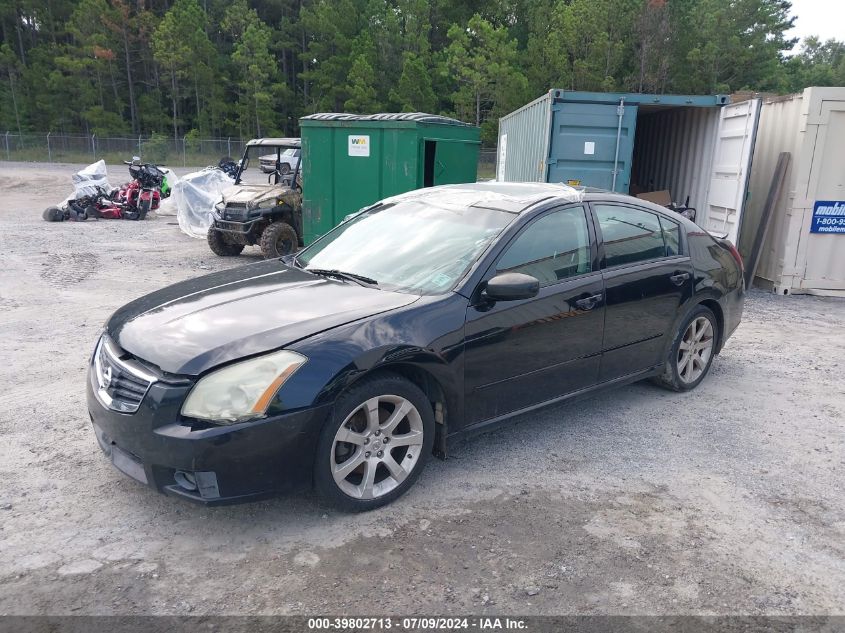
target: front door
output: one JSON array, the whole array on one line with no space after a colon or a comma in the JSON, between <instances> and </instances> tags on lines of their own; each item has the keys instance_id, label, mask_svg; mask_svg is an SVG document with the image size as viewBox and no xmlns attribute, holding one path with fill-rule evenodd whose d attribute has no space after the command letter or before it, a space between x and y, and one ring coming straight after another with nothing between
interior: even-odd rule
<instances>
[{"instance_id":1,"label":"front door","mask_svg":"<svg viewBox=\"0 0 845 633\"><path fill-rule=\"evenodd\" d=\"M692 295L693 269L689 255L684 253L679 223L650 211L626 205L593 203L592 207L596 218L602 243L604 266L603 274L606 294L606 312L600 378L602 382L633 374L660 364L668 339L675 335L674 326L682 304Z\"/></svg>"},{"instance_id":2,"label":"front door","mask_svg":"<svg viewBox=\"0 0 845 633\"><path fill-rule=\"evenodd\" d=\"M584 206L578 205L552 210L532 221L516 235L486 275L486 279L505 272L518 272L538 278L541 287L538 296L528 300L502 301L491 304L482 301L468 308L466 328L465 376L467 418L470 424L482 422L591 386L597 380L604 316L603 281L597 263L593 234Z\"/></svg>"}]
</instances>

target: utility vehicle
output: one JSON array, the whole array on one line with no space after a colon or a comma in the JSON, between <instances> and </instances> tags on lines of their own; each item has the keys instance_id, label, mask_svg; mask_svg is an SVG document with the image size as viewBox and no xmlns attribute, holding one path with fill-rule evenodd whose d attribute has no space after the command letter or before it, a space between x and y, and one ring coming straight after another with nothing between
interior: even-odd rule
<instances>
[{"instance_id":1,"label":"utility vehicle","mask_svg":"<svg viewBox=\"0 0 845 633\"><path fill-rule=\"evenodd\" d=\"M215 207L212 223L206 236L212 252L220 256L238 256L247 245L259 245L265 258L276 258L295 252L302 243L302 222L301 159L298 155L292 170L286 160L291 149L299 151L301 144L300 138L262 138L248 141L236 175L234 185L224 190L221 202ZM264 173L270 154L276 158L269 175Z\"/></svg>"}]
</instances>

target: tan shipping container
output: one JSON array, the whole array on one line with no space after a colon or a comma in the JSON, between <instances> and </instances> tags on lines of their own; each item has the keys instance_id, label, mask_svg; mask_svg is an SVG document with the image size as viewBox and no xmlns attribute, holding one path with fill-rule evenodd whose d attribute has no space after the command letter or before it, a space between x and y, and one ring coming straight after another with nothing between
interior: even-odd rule
<instances>
[{"instance_id":1,"label":"tan shipping container","mask_svg":"<svg viewBox=\"0 0 845 633\"><path fill-rule=\"evenodd\" d=\"M803 293L845 297L845 87L824 88L812 87L797 95L767 99L762 104L752 163L748 199L742 221L739 248L746 258L750 253L779 153L785 151L792 153L783 191L775 207L756 273L755 284L781 294ZM815 207L820 209L818 221L813 220ZM838 205L825 205L824 202L842 203Z\"/></svg>"}]
</instances>

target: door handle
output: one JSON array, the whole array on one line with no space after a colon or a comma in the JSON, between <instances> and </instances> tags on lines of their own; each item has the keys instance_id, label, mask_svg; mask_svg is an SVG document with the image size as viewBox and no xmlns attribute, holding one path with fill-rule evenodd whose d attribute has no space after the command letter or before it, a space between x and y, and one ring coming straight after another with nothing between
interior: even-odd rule
<instances>
[{"instance_id":1,"label":"door handle","mask_svg":"<svg viewBox=\"0 0 845 633\"><path fill-rule=\"evenodd\" d=\"M591 296L574 301L577 307L583 310L590 310L594 308L600 302L603 297L603 294L596 294Z\"/></svg>"},{"instance_id":2,"label":"door handle","mask_svg":"<svg viewBox=\"0 0 845 633\"><path fill-rule=\"evenodd\" d=\"M690 278L690 272L679 272L668 277L672 283L677 286L680 286L684 284L684 282Z\"/></svg>"}]
</instances>

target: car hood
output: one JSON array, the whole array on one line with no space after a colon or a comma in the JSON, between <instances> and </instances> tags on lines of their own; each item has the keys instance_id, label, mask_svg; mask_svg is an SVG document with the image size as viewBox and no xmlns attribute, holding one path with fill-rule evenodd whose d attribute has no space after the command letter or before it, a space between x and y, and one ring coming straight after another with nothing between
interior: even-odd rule
<instances>
[{"instance_id":1,"label":"car hood","mask_svg":"<svg viewBox=\"0 0 845 633\"><path fill-rule=\"evenodd\" d=\"M239 184L226 188L222 193L224 203L254 203L262 201L266 199L282 197L290 191L290 187L282 185L255 185Z\"/></svg>"},{"instance_id":2,"label":"car hood","mask_svg":"<svg viewBox=\"0 0 845 633\"><path fill-rule=\"evenodd\" d=\"M366 317L413 303L419 296L364 287L353 283L328 279L286 266L275 260L215 273L173 285L139 298L116 311L107 324L107 332L121 348L169 373L196 375L218 365L247 356L270 351L323 331Z\"/></svg>"}]
</instances>

